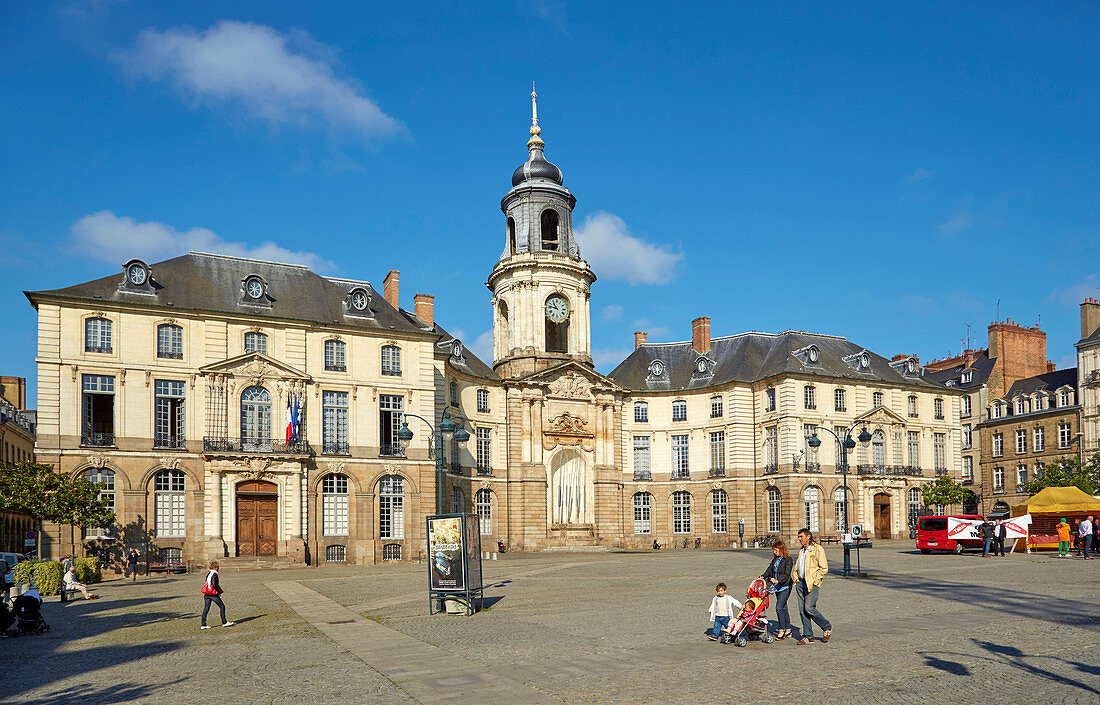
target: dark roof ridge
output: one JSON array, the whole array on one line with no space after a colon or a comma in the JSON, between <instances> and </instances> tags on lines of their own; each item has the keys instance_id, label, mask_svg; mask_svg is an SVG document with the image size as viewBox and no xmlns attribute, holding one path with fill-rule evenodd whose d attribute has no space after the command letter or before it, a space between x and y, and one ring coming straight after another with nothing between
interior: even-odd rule
<instances>
[{"instance_id":1,"label":"dark roof ridge","mask_svg":"<svg viewBox=\"0 0 1100 705\"><path fill-rule=\"evenodd\" d=\"M770 333L759 331L747 331L739 333L722 336L712 337L711 342L722 340L728 340L748 336L762 336L776 338L789 334L811 335L811 336L828 338L847 341L847 337L792 329L788 329L778 333ZM677 346L678 345L693 344L693 340L683 340L685 341L648 342L640 344L639 347Z\"/></svg>"},{"instance_id":2,"label":"dark roof ridge","mask_svg":"<svg viewBox=\"0 0 1100 705\"><path fill-rule=\"evenodd\" d=\"M221 254L219 253L210 253L192 250L187 253L190 255L195 255L216 258L263 264L288 267L309 270L309 266L302 264L281 262L270 260L263 260L255 258Z\"/></svg>"}]
</instances>

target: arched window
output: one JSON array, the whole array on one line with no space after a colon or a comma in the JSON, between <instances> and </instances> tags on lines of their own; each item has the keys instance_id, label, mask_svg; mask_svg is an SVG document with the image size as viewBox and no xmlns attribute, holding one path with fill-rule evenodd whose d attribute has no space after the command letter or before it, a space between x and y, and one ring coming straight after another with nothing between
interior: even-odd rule
<instances>
[{"instance_id":1,"label":"arched window","mask_svg":"<svg viewBox=\"0 0 1100 705\"><path fill-rule=\"evenodd\" d=\"M382 477L379 484L379 537L383 539L404 539L404 499L403 478L396 475L388 475Z\"/></svg>"},{"instance_id":2,"label":"arched window","mask_svg":"<svg viewBox=\"0 0 1100 705\"><path fill-rule=\"evenodd\" d=\"M478 389L476 393L476 408L479 413L487 413L490 411L489 406L489 392L485 389Z\"/></svg>"},{"instance_id":3,"label":"arched window","mask_svg":"<svg viewBox=\"0 0 1100 705\"><path fill-rule=\"evenodd\" d=\"M498 334L499 338L499 351L493 351L503 357L508 355L512 349L510 334L509 307L505 301L500 301L498 306L499 318Z\"/></svg>"},{"instance_id":4,"label":"arched window","mask_svg":"<svg viewBox=\"0 0 1100 705\"><path fill-rule=\"evenodd\" d=\"M486 489L481 489L476 492L475 497L476 512L478 516L481 535L488 535L492 533L492 494L490 490Z\"/></svg>"},{"instance_id":5,"label":"arched window","mask_svg":"<svg viewBox=\"0 0 1100 705\"><path fill-rule=\"evenodd\" d=\"M268 349L268 340L266 334L258 332L246 332L244 339L244 353L258 352L266 355Z\"/></svg>"},{"instance_id":6,"label":"arched window","mask_svg":"<svg viewBox=\"0 0 1100 705\"><path fill-rule=\"evenodd\" d=\"M346 475L335 473L322 477L322 498L323 536L347 536L349 532L349 508L348 479Z\"/></svg>"},{"instance_id":7,"label":"arched window","mask_svg":"<svg viewBox=\"0 0 1100 705\"><path fill-rule=\"evenodd\" d=\"M96 353L111 353L113 349L112 330L112 322L105 318L94 317L85 319L85 351Z\"/></svg>"},{"instance_id":8,"label":"arched window","mask_svg":"<svg viewBox=\"0 0 1100 705\"><path fill-rule=\"evenodd\" d=\"M728 518L727 514L728 506L728 497L726 491L720 489L716 489L711 491L712 525L712 533L727 533L728 529Z\"/></svg>"},{"instance_id":9,"label":"arched window","mask_svg":"<svg viewBox=\"0 0 1100 705\"><path fill-rule=\"evenodd\" d=\"M884 396L882 392L875 391L872 396L874 408L881 408L884 404Z\"/></svg>"},{"instance_id":10,"label":"arched window","mask_svg":"<svg viewBox=\"0 0 1100 705\"><path fill-rule=\"evenodd\" d=\"M687 421L687 404L685 400L678 400L673 402L672 407L672 421Z\"/></svg>"},{"instance_id":11,"label":"arched window","mask_svg":"<svg viewBox=\"0 0 1100 705\"><path fill-rule=\"evenodd\" d=\"M846 533L848 528L846 501L845 502L846 492L845 488L842 486L836 489L834 493L834 501L835 531L842 533Z\"/></svg>"},{"instance_id":12,"label":"arched window","mask_svg":"<svg viewBox=\"0 0 1100 705\"><path fill-rule=\"evenodd\" d=\"M242 449L258 451L270 450L272 441L272 403L270 394L263 386L253 386L245 389L241 396L240 413L240 421L241 443Z\"/></svg>"},{"instance_id":13,"label":"arched window","mask_svg":"<svg viewBox=\"0 0 1100 705\"><path fill-rule=\"evenodd\" d=\"M186 531L185 496L185 475L182 470L165 470L157 472L154 478L154 503L155 533L158 538L184 538Z\"/></svg>"},{"instance_id":14,"label":"arched window","mask_svg":"<svg viewBox=\"0 0 1100 705\"><path fill-rule=\"evenodd\" d=\"M634 421L637 423L643 423L648 422L648 403L643 401L634 402Z\"/></svg>"},{"instance_id":15,"label":"arched window","mask_svg":"<svg viewBox=\"0 0 1100 705\"><path fill-rule=\"evenodd\" d=\"M872 460L874 468L881 471L885 469L885 462L886 458L885 453L885 436L883 431L880 429L874 431L872 435Z\"/></svg>"},{"instance_id":16,"label":"arched window","mask_svg":"<svg viewBox=\"0 0 1100 705\"><path fill-rule=\"evenodd\" d=\"M907 492L908 514L908 523L910 527L916 527L921 514L921 508L922 500L919 488L910 488Z\"/></svg>"},{"instance_id":17,"label":"arched window","mask_svg":"<svg viewBox=\"0 0 1100 705\"><path fill-rule=\"evenodd\" d=\"M686 534L691 532L691 496L689 492L685 491L677 491L672 494L673 522L673 533L678 534Z\"/></svg>"},{"instance_id":18,"label":"arched window","mask_svg":"<svg viewBox=\"0 0 1100 705\"><path fill-rule=\"evenodd\" d=\"M515 254L517 251L516 228L515 221L510 215L507 219L508 250L509 254Z\"/></svg>"},{"instance_id":19,"label":"arched window","mask_svg":"<svg viewBox=\"0 0 1100 705\"><path fill-rule=\"evenodd\" d=\"M820 529L819 525L820 505L820 490L816 487L812 486L805 488L804 493L805 526L809 528L811 532L818 532Z\"/></svg>"},{"instance_id":20,"label":"arched window","mask_svg":"<svg viewBox=\"0 0 1100 705\"><path fill-rule=\"evenodd\" d=\"M335 340L326 340L324 343L324 365L326 371L331 371L346 372L346 345L343 341Z\"/></svg>"},{"instance_id":21,"label":"arched window","mask_svg":"<svg viewBox=\"0 0 1100 705\"><path fill-rule=\"evenodd\" d=\"M1063 407L1072 405L1072 391L1068 389L1062 389L1059 394L1059 406Z\"/></svg>"},{"instance_id":22,"label":"arched window","mask_svg":"<svg viewBox=\"0 0 1100 705\"><path fill-rule=\"evenodd\" d=\"M457 486L452 488L451 497L452 509L452 513L462 513L464 508L464 499L462 490Z\"/></svg>"},{"instance_id":23,"label":"arched window","mask_svg":"<svg viewBox=\"0 0 1100 705\"><path fill-rule=\"evenodd\" d=\"M634 534L638 535L651 534L651 513L652 497L650 493L646 492L641 492L633 494L634 519Z\"/></svg>"},{"instance_id":24,"label":"arched window","mask_svg":"<svg viewBox=\"0 0 1100 705\"><path fill-rule=\"evenodd\" d=\"M381 374L386 375L398 376L401 375L401 351L399 347L391 345L386 345L381 347Z\"/></svg>"},{"instance_id":25,"label":"arched window","mask_svg":"<svg viewBox=\"0 0 1100 705\"><path fill-rule=\"evenodd\" d=\"M774 487L768 487L766 494L768 525L768 534L775 534L779 533L781 529L781 497L779 489Z\"/></svg>"},{"instance_id":26,"label":"arched window","mask_svg":"<svg viewBox=\"0 0 1100 705\"><path fill-rule=\"evenodd\" d=\"M933 400L934 408L934 418L940 420L944 419L944 403L942 398L936 398ZM1023 413L1022 411L1019 413Z\"/></svg>"},{"instance_id":27,"label":"arched window","mask_svg":"<svg viewBox=\"0 0 1100 705\"><path fill-rule=\"evenodd\" d=\"M157 326L157 357L169 359L182 359L183 355L182 326L171 324L162 324Z\"/></svg>"},{"instance_id":28,"label":"arched window","mask_svg":"<svg viewBox=\"0 0 1100 705\"><path fill-rule=\"evenodd\" d=\"M556 211L552 209L547 209L542 212L540 219L542 249L549 251L559 251L559 217Z\"/></svg>"},{"instance_id":29,"label":"arched window","mask_svg":"<svg viewBox=\"0 0 1100 705\"><path fill-rule=\"evenodd\" d=\"M90 482L102 485L97 499L106 501L107 506L111 511L115 510L115 472L108 468L90 468L85 473L85 478ZM110 536L108 527L85 527L84 534L86 538L98 538Z\"/></svg>"},{"instance_id":30,"label":"arched window","mask_svg":"<svg viewBox=\"0 0 1100 705\"><path fill-rule=\"evenodd\" d=\"M846 411L846 394L844 388L836 388L834 394L834 407L835 411L840 412Z\"/></svg>"}]
</instances>

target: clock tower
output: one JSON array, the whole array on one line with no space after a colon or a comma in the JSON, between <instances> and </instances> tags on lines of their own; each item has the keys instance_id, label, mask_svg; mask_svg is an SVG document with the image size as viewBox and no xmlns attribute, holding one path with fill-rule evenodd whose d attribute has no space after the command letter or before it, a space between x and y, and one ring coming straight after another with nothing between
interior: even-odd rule
<instances>
[{"instance_id":1,"label":"clock tower","mask_svg":"<svg viewBox=\"0 0 1100 705\"><path fill-rule=\"evenodd\" d=\"M512 189L502 198L501 207L506 219L505 249L486 283L493 295L494 339L493 347L494 369L502 378L522 377L571 360L592 367L589 308L590 286L597 279L581 256L572 231L572 211L577 200L563 185L562 171L546 160L537 117L536 95L533 90L531 136L527 144L529 155L527 161L516 169L512 177Z\"/></svg>"}]
</instances>

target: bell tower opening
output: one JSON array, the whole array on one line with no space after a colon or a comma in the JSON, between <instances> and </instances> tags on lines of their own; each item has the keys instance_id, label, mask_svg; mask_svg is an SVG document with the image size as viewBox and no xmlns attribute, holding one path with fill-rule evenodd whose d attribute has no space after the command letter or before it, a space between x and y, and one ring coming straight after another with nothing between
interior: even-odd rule
<instances>
[{"instance_id":1,"label":"bell tower opening","mask_svg":"<svg viewBox=\"0 0 1100 705\"><path fill-rule=\"evenodd\" d=\"M515 220L510 215L507 219L508 251L509 256L517 253L516 228Z\"/></svg>"},{"instance_id":2,"label":"bell tower opening","mask_svg":"<svg viewBox=\"0 0 1100 705\"><path fill-rule=\"evenodd\" d=\"M547 317L545 324L546 348L547 352L568 353L568 329L569 325L567 320L560 323L556 323Z\"/></svg>"},{"instance_id":3,"label":"bell tower opening","mask_svg":"<svg viewBox=\"0 0 1100 705\"><path fill-rule=\"evenodd\" d=\"M559 251L559 218L557 212L552 209L547 209L542 212L540 219L541 249L548 251Z\"/></svg>"}]
</instances>

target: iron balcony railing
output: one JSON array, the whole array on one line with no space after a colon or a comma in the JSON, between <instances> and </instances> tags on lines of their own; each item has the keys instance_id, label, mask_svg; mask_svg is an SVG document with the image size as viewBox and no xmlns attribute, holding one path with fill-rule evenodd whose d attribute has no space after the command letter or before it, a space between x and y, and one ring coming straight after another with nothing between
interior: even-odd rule
<instances>
[{"instance_id":1,"label":"iron balcony railing","mask_svg":"<svg viewBox=\"0 0 1100 705\"><path fill-rule=\"evenodd\" d=\"M822 473L820 462L812 461L807 461L805 464L805 471L809 473Z\"/></svg>"},{"instance_id":2,"label":"iron balcony railing","mask_svg":"<svg viewBox=\"0 0 1100 705\"><path fill-rule=\"evenodd\" d=\"M939 477L940 476L944 476L948 474L948 469L945 467L935 467L935 476Z\"/></svg>"},{"instance_id":3,"label":"iron balcony railing","mask_svg":"<svg viewBox=\"0 0 1100 705\"><path fill-rule=\"evenodd\" d=\"M652 481L652 476L651 471L647 470L635 470L633 477L634 481Z\"/></svg>"},{"instance_id":4,"label":"iron balcony railing","mask_svg":"<svg viewBox=\"0 0 1100 705\"><path fill-rule=\"evenodd\" d=\"M450 462L449 467L450 473L457 475L464 475L464 470L459 461L455 460Z\"/></svg>"},{"instance_id":5,"label":"iron balcony railing","mask_svg":"<svg viewBox=\"0 0 1100 705\"><path fill-rule=\"evenodd\" d=\"M709 472L709 477L714 478L725 477L726 471L724 467L720 467L716 468L711 468Z\"/></svg>"},{"instance_id":6,"label":"iron balcony railing","mask_svg":"<svg viewBox=\"0 0 1100 705\"><path fill-rule=\"evenodd\" d=\"M923 471L921 467L913 466L874 465L857 465L857 475L900 476L919 476L923 475Z\"/></svg>"},{"instance_id":7,"label":"iron balcony railing","mask_svg":"<svg viewBox=\"0 0 1100 705\"><path fill-rule=\"evenodd\" d=\"M181 450L185 448L185 440L183 435L167 434L169 435L159 434L154 434L154 448L159 449L177 449Z\"/></svg>"},{"instance_id":8,"label":"iron balcony railing","mask_svg":"<svg viewBox=\"0 0 1100 705\"><path fill-rule=\"evenodd\" d=\"M493 471L492 467L484 465L478 464L476 468L476 474L480 476L493 476Z\"/></svg>"},{"instance_id":9,"label":"iron balcony railing","mask_svg":"<svg viewBox=\"0 0 1100 705\"><path fill-rule=\"evenodd\" d=\"M381 444L379 452L380 456L389 457L405 457L405 448L400 444Z\"/></svg>"},{"instance_id":10,"label":"iron balcony railing","mask_svg":"<svg viewBox=\"0 0 1100 705\"><path fill-rule=\"evenodd\" d=\"M174 350L166 350L162 349L158 350L157 357L161 359L176 359L183 360L183 352Z\"/></svg>"},{"instance_id":11,"label":"iron balcony railing","mask_svg":"<svg viewBox=\"0 0 1100 705\"><path fill-rule=\"evenodd\" d=\"M84 347L86 352L97 353L112 353L113 349L111 345L102 345L88 344Z\"/></svg>"},{"instance_id":12,"label":"iron balcony railing","mask_svg":"<svg viewBox=\"0 0 1100 705\"><path fill-rule=\"evenodd\" d=\"M777 464L766 464L764 467L763 474L772 474L777 473L779 468Z\"/></svg>"},{"instance_id":13,"label":"iron balcony railing","mask_svg":"<svg viewBox=\"0 0 1100 705\"><path fill-rule=\"evenodd\" d=\"M348 441L334 441L331 440L323 442L323 448L322 453L325 455L350 455L350 447Z\"/></svg>"},{"instance_id":14,"label":"iron balcony railing","mask_svg":"<svg viewBox=\"0 0 1100 705\"><path fill-rule=\"evenodd\" d=\"M685 479L685 480L690 478L690 474L688 470L674 470L671 475L671 479Z\"/></svg>"},{"instance_id":15,"label":"iron balcony railing","mask_svg":"<svg viewBox=\"0 0 1100 705\"><path fill-rule=\"evenodd\" d=\"M81 445L93 447L111 447L115 446L115 433L83 433L81 439Z\"/></svg>"},{"instance_id":16,"label":"iron balcony railing","mask_svg":"<svg viewBox=\"0 0 1100 705\"><path fill-rule=\"evenodd\" d=\"M301 440L287 442L283 439L271 439L252 437L233 438L229 437L212 437L208 436L203 438L203 450L207 453L277 454L310 455L314 452L307 441Z\"/></svg>"},{"instance_id":17,"label":"iron balcony railing","mask_svg":"<svg viewBox=\"0 0 1100 705\"><path fill-rule=\"evenodd\" d=\"M1003 494L1005 493L1005 489L1002 485L1002 487L994 487L992 491L994 495L995 494Z\"/></svg>"}]
</instances>

